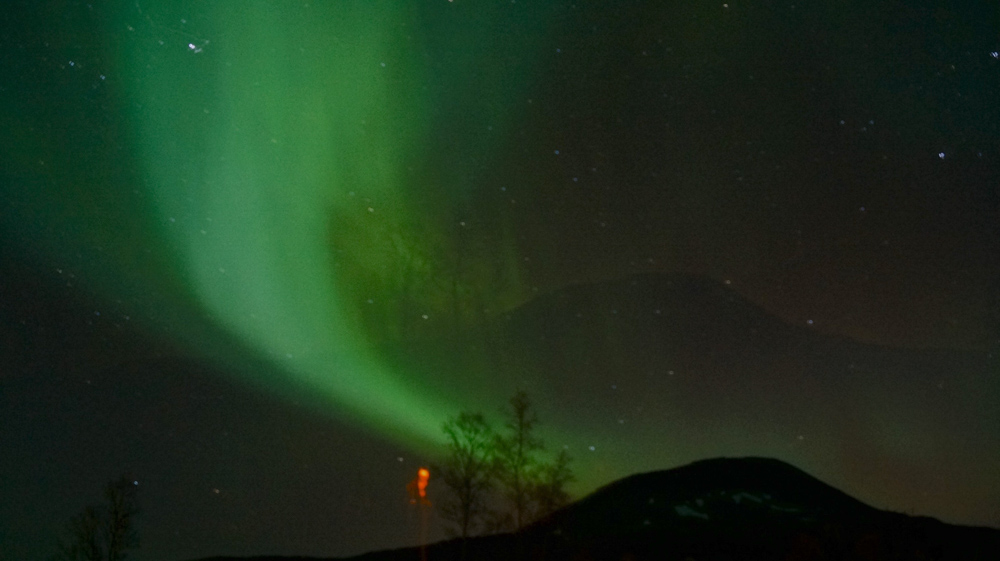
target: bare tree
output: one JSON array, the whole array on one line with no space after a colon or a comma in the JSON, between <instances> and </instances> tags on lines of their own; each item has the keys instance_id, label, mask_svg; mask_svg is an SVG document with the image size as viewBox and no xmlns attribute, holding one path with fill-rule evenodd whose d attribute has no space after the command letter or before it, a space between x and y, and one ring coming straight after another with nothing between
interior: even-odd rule
<instances>
[{"instance_id":1,"label":"bare tree","mask_svg":"<svg viewBox=\"0 0 1000 561\"><path fill-rule=\"evenodd\" d=\"M138 537L134 527L134 521L138 511L136 500L137 483L129 478L122 475L118 480L108 483L105 488L105 498L107 502L107 517L104 531L107 548L107 561L125 561L128 556L128 552L138 546Z\"/></svg>"},{"instance_id":2,"label":"bare tree","mask_svg":"<svg viewBox=\"0 0 1000 561\"><path fill-rule=\"evenodd\" d=\"M451 489L453 497L442 504L441 515L455 525L455 533L462 538L467 538L483 525L489 512L488 501L493 484L494 446L495 439L493 431L481 414L464 412L444 423L443 428L448 440L448 455L443 465L436 468L445 484Z\"/></svg>"},{"instance_id":3,"label":"bare tree","mask_svg":"<svg viewBox=\"0 0 1000 561\"><path fill-rule=\"evenodd\" d=\"M532 490L537 487L539 464L535 453L544 448L542 441L533 435L537 419L526 392L519 389L510 400L510 406L505 412L507 417L506 434L496 437L496 467L498 480L502 488L502 493L510 505L511 522L514 530L518 530L534 519L532 495Z\"/></svg>"},{"instance_id":4,"label":"bare tree","mask_svg":"<svg viewBox=\"0 0 1000 561\"><path fill-rule=\"evenodd\" d=\"M452 499L442 504L441 515L456 526L454 534L465 538L478 531L495 532L518 530L568 504L570 497L565 486L574 480L570 466L571 457L564 449L550 462L542 462L538 457L544 443L533 433L538 422L528 395L523 391L517 391L504 412L507 417L504 434L498 435L494 433L481 414L462 413L446 422L442 427L448 439L448 454L445 465L435 468L452 493ZM506 503L506 509L495 509L497 501Z\"/></svg>"},{"instance_id":5,"label":"bare tree","mask_svg":"<svg viewBox=\"0 0 1000 561\"><path fill-rule=\"evenodd\" d=\"M571 498L565 487L569 483L576 480L569 466L571 458L564 448L551 463L543 465L539 472L538 480L532 494L536 505L536 517L540 519L567 505Z\"/></svg>"},{"instance_id":6,"label":"bare tree","mask_svg":"<svg viewBox=\"0 0 1000 561\"><path fill-rule=\"evenodd\" d=\"M138 540L134 525L135 516L139 513L136 504L136 483L130 478L123 476L117 480L107 483L104 494L107 503L103 508L88 506L70 521L68 532L68 541L62 541L58 546L58 553L53 557L57 561L126 561L130 550L138 547Z\"/></svg>"},{"instance_id":7,"label":"bare tree","mask_svg":"<svg viewBox=\"0 0 1000 561\"><path fill-rule=\"evenodd\" d=\"M103 547L101 543L101 517L96 507L88 506L71 520L68 528L69 542L60 542L58 546L58 552L54 559L61 561L103 561Z\"/></svg>"}]
</instances>

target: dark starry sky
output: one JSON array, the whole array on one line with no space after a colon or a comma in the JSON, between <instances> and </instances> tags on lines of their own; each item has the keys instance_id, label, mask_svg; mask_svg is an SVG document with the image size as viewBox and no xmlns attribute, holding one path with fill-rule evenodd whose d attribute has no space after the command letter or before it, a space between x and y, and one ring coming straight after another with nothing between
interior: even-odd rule
<instances>
[{"instance_id":1,"label":"dark starry sky","mask_svg":"<svg viewBox=\"0 0 1000 561\"><path fill-rule=\"evenodd\" d=\"M1000 9L994 2L484 2L440 1L418 8L364 8L399 15L383 30L397 60L419 69L398 74L383 92L388 124L370 135L402 146L418 120L427 137L405 160L396 199L390 201L351 167L350 205L333 209L328 248L336 265L330 291L341 299L351 341L416 387L439 390L451 407L421 413L433 427L458 408L494 408L517 386L535 395L550 447L570 446L583 493L619 477L712 456L753 454L779 457L880 508L916 512L959 523L1000 526L1000 367L1000 35ZM228 123L183 112L206 98L217 116L238 86L216 79L236 38L225 12L186 2L11 2L0 15L0 193L0 561L47 557L65 520L99 496L101 484L127 470L140 482L142 558L158 561L222 554L345 555L415 543L416 525L403 486L440 449L379 416L389 397L355 403L302 383L272 383L284 367L197 299L198 289L152 217L157 180L185 181L214 166L213 140ZM244 36L289 47L259 65L266 85L268 68L291 66L280 87L304 92L327 59L323 45L370 44L339 28L338 12L315 7L239 8L266 14ZM201 56L174 89L144 98L135 83L156 84L169 56ZM380 265L387 222L402 231L409 269ZM180 137L192 146L157 177L142 160L149 145L174 150ZM173 137L145 133L157 102L172 108ZM382 145L335 143L334 159L364 161ZM241 173L295 182L295 167L245 168ZM424 308L451 313L455 316L412 335ZM278 240L295 224L274 220L246 227ZM296 120L282 132L307 146L316 139ZM378 228L360 221L394 205L397 210ZM367 300L390 302L375 315ZM205 179L201 194L222 189Z\"/></svg>"}]
</instances>

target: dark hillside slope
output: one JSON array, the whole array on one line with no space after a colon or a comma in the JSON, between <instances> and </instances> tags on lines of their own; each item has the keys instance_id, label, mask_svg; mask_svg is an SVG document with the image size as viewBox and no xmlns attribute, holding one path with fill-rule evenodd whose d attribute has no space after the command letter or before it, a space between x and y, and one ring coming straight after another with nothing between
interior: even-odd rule
<instances>
[{"instance_id":1,"label":"dark hillside slope","mask_svg":"<svg viewBox=\"0 0 1000 561\"><path fill-rule=\"evenodd\" d=\"M633 475L604 487L546 520L543 525L555 527L559 533L572 539L585 539L589 536L628 535L654 524L682 524L686 521L703 521L714 525L746 525L749 518L780 518L786 523L794 521L812 521L833 517L849 517L859 520L874 520L881 512L785 463L769 458L746 458L742 459L709 459L671 470Z\"/></svg>"},{"instance_id":2,"label":"dark hillside slope","mask_svg":"<svg viewBox=\"0 0 1000 561\"><path fill-rule=\"evenodd\" d=\"M922 560L961 561L994 559L1000 548L1000 530L948 525L929 518L907 516L875 509L783 462L767 458L707 459L674 469L631 476L608 485L518 533L447 541L428 546L424 553L428 561L490 560L634 560L842 560ZM417 561L422 558L419 547L370 553L356 557L352 561ZM303 561L307 558L258 557L256 561ZM215 558L203 561L232 561L237 558Z\"/></svg>"},{"instance_id":3,"label":"dark hillside slope","mask_svg":"<svg viewBox=\"0 0 1000 561\"><path fill-rule=\"evenodd\" d=\"M946 525L930 518L908 516L875 509L783 462L766 458L708 459L672 470L635 475L612 483L525 531L534 537L526 540L561 558L574 558L582 551L596 559L714 558L719 559L970 559L985 558L1000 545L1000 530Z\"/></svg>"}]
</instances>

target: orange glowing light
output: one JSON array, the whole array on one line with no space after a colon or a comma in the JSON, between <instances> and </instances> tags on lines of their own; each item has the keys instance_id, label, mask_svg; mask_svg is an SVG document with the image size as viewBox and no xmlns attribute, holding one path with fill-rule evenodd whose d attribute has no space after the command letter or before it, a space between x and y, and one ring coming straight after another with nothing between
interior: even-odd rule
<instances>
[{"instance_id":1,"label":"orange glowing light","mask_svg":"<svg viewBox=\"0 0 1000 561\"><path fill-rule=\"evenodd\" d=\"M426 489L430 475L428 470L425 468L420 468L418 471L418 490L420 498L426 498Z\"/></svg>"},{"instance_id":2,"label":"orange glowing light","mask_svg":"<svg viewBox=\"0 0 1000 561\"><path fill-rule=\"evenodd\" d=\"M420 503L426 505L430 504L427 498L426 490L430 475L429 470L423 467L418 469L417 476L407 484L407 490L410 496L410 504Z\"/></svg>"}]
</instances>

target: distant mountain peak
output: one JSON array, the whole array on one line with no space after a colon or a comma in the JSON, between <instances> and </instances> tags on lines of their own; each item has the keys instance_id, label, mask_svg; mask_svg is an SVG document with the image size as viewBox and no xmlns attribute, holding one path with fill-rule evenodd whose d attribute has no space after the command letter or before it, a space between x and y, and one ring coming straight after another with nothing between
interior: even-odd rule
<instances>
[{"instance_id":1,"label":"distant mountain peak","mask_svg":"<svg viewBox=\"0 0 1000 561\"><path fill-rule=\"evenodd\" d=\"M611 281L571 285L539 296L503 316L492 328L500 333L506 332L506 339L527 349L538 349L543 355L553 348L572 348L578 344L586 354L600 353L634 355L648 349L674 347L681 353L691 352L701 356L722 356L746 351L753 354L784 352L791 348L804 348L825 344L827 337L786 323L755 305L721 282L705 277L682 274L641 274ZM605 348L612 339L621 342L622 348Z\"/></svg>"},{"instance_id":2,"label":"distant mountain peak","mask_svg":"<svg viewBox=\"0 0 1000 561\"><path fill-rule=\"evenodd\" d=\"M679 273L662 274L644 273L611 280L567 285L529 301L521 309L529 310L536 306L542 306L547 308L582 307L592 308L591 312L625 316L634 314L695 319L700 317L718 321L721 315L731 319L735 316L750 316L756 319L764 318L777 323L784 323L749 301L729 286L710 277Z\"/></svg>"}]
</instances>

